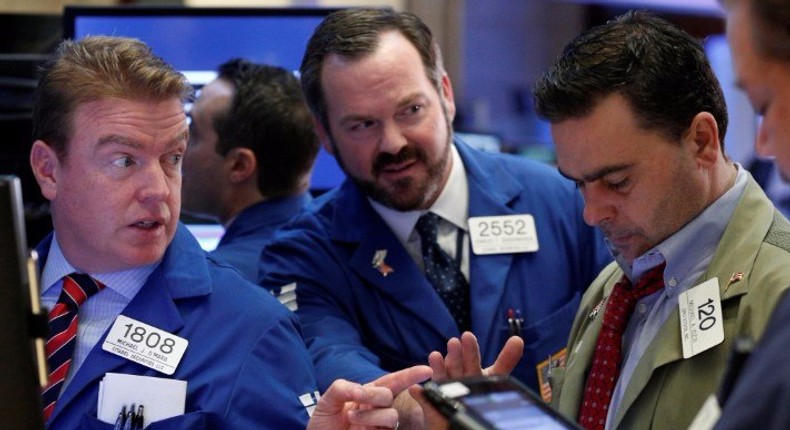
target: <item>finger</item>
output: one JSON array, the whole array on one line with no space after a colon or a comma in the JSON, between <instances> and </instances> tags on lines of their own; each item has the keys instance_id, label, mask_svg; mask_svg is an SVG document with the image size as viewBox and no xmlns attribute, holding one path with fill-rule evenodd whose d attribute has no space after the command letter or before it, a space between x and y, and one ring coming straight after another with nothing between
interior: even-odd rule
<instances>
[{"instance_id":1,"label":"finger","mask_svg":"<svg viewBox=\"0 0 790 430\"><path fill-rule=\"evenodd\" d=\"M511 373L523 355L524 346L524 342L519 336L511 336L502 349L493 365L485 369L483 373L486 375L507 375Z\"/></svg>"},{"instance_id":2,"label":"finger","mask_svg":"<svg viewBox=\"0 0 790 430\"><path fill-rule=\"evenodd\" d=\"M432 379L436 381L440 381L448 379L448 373L445 364L444 358L442 354L437 351L433 351L428 357L429 366L431 367L433 375L432 374Z\"/></svg>"},{"instance_id":3,"label":"finger","mask_svg":"<svg viewBox=\"0 0 790 430\"><path fill-rule=\"evenodd\" d=\"M482 374L481 359L478 341L474 335L470 332L464 332L461 337L461 341L463 353L463 376L478 376Z\"/></svg>"},{"instance_id":4,"label":"finger","mask_svg":"<svg viewBox=\"0 0 790 430\"><path fill-rule=\"evenodd\" d=\"M463 376L463 349L460 340L454 337L447 342L447 354L445 358L445 365L448 378L457 378Z\"/></svg>"},{"instance_id":5,"label":"finger","mask_svg":"<svg viewBox=\"0 0 790 430\"><path fill-rule=\"evenodd\" d=\"M322 396L314 411L314 415L333 415L338 413L346 406L346 402L353 401L356 399L364 399L366 395L363 391L361 386L346 380L339 379L334 381Z\"/></svg>"},{"instance_id":6,"label":"finger","mask_svg":"<svg viewBox=\"0 0 790 430\"><path fill-rule=\"evenodd\" d=\"M385 428L390 429L394 428L398 423L399 418L398 413L394 408L378 408L380 409L354 410L349 411L347 416L349 423L353 426L358 426L362 428Z\"/></svg>"},{"instance_id":7,"label":"finger","mask_svg":"<svg viewBox=\"0 0 790 430\"><path fill-rule=\"evenodd\" d=\"M411 386L431 378L432 374L431 367L423 365L418 365L387 374L368 384L368 386L377 387L381 387L389 389L392 395L396 396Z\"/></svg>"}]
</instances>

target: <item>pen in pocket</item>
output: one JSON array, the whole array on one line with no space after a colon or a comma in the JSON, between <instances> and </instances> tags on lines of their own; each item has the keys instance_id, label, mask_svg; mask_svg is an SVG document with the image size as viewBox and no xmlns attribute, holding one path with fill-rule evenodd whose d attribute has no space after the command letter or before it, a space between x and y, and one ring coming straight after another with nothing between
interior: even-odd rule
<instances>
[{"instance_id":1,"label":"pen in pocket","mask_svg":"<svg viewBox=\"0 0 790 430\"><path fill-rule=\"evenodd\" d=\"M124 405L119 413L114 426L114 430L141 430L144 426L144 406L142 405L136 406L133 402L127 412L126 406Z\"/></svg>"}]
</instances>

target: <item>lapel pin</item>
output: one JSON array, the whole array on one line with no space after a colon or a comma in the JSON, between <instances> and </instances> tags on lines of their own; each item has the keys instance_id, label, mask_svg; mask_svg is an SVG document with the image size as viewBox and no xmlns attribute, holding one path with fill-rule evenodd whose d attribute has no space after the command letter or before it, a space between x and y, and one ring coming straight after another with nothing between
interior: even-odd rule
<instances>
[{"instance_id":1,"label":"lapel pin","mask_svg":"<svg viewBox=\"0 0 790 430\"><path fill-rule=\"evenodd\" d=\"M588 317L590 320L595 319L595 318L605 303L608 297L609 296L604 296L598 304L593 308Z\"/></svg>"},{"instance_id":2,"label":"lapel pin","mask_svg":"<svg viewBox=\"0 0 790 430\"><path fill-rule=\"evenodd\" d=\"M728 284L725 288L725 292L729 286L742 280L744 275L744 272L734 272L731 276Z\"/></svg>"},{"instance_id":3,"label":"lapel pin","mask_svg":"<svg viewBox=\"0 0 790 430\"><path fill-rule=\"evenodd\" d=\"M377 269L381 274L381 275L385 277L394 271L395 270L384 261L386 257L388 251L386 249L382 249L376 251L371 262L373 268Z\"/></svg>"}]
</instances>

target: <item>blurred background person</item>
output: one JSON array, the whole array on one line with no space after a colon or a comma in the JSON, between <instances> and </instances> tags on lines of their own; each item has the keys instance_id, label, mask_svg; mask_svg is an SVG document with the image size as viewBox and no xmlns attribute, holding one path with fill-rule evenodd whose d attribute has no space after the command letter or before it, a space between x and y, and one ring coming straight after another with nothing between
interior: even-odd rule
<instances>
[{"instance_id":1,"label":"blurred background person","mask_svg":"<svg viewBox=\"0 0 790 430\"><path fill-rule=\"evenodd\" d=\"M183 210L189 214L212 219L221 223L226 230L212 256L237 267L248 280L257 282L261 250L271 239L275 231L290 220L310 199L309 188L311 172L319 147L309 110L304 100L298 79L291 72L279 67L251 63L242 59L234 59L220 66L218 77L203 87L191 110L190 139L184 161Z\"/></svg>"},{"instance_id":2,"label":"blurred background person","mask_svg":"<svg viewBox=\"0 0 790 430\"><path fill-rule=\"evenodd\" d=\"M727 13L727 31L737 83L744 91L761 120L755 144L756 152L762 156L772 158L784 181L790 180L790 0L722 0ZM750 428L777 430L790 428L790 410L786 407L790 401L790 366L788 362L788 347L790 340L790 297L786 294L773 313L762 337L740 373L736 377L735 384L730 393L720 393L726 396L716 429L723 430ZM790 259L784 257L783 264L790 264Z\"/></svg>"}]
</instances>

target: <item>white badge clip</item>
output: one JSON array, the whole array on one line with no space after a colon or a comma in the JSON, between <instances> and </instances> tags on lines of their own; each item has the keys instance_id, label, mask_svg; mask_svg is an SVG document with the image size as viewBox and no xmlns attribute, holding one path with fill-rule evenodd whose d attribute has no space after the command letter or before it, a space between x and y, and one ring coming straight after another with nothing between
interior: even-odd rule
<instances>
[{"instance_id":1,"label":"white badge clip","mask_svg":"<svg viewBox=\"0 0 790 430\"><path fill-rule=\"evenodd\" d=\"M125 358L168 375L173 375L188 345L188 340L160 329L125 316L119 315L110 330L102 346L103 350Z\"/></svg>"},{"instance_id":2,"label":"white badge clip","mask_svg":"<svg viewBox=\"0 0 790 430\"><path fill-rule=\"evenodd\" d=\"M468 219L468 224L473 252L477 255L536 252L539 248L537 233L533 216L528 214L517 215L474 217Z\"/></svg>"},{"instance_id":3,"label":"white badge clip","mask_svg":"<svg viewBox=\"0 0 790 430\"><path fill-rule=\"evenodd\" d=\"M679 295L679 308L683 357L687 359L711 348L723 342L724 338L723 321L718 278L713 278Z\"/></svg>"}]
</instances>

